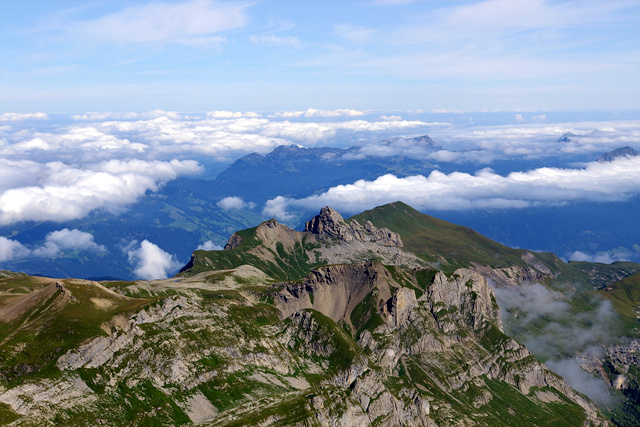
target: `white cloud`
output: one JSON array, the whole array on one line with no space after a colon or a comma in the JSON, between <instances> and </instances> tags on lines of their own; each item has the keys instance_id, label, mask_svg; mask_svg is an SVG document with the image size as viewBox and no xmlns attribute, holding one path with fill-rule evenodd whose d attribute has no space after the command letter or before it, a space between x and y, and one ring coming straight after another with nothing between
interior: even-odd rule
<instances>
[{"instance_id":1,"label":"white cloud","mask_svg":"<svg viewBox=\"0 0 640 427\"><path fill-rule=\"evenodd\" d=\"M204 117L183 117L159 110L148 113L124 113L114 116L109 112L103 116L114 120L93 122L91 114L81 116L82 123L59 128L46 132L30 130L6 131L5 143L0 145L0 158L16 160L27 157L31 160L51 161L56 160L66 163L84 163L117 158L121 159L134 158L154 160L190 156L206 156L219 161L227 161L239 155L255 152L265 154L277 146L298 143L313 145L334 137L338 132L349 133L365 133L418 128L427 124L419 121L390 120L373 122L362 120L339 120L363 114L358 111L345 109L333 110L318 110L312 109L300 113L301 116L334 117L336 121L320 123L316 122L272 121L252 112L212 111Z\"/></svg>"},{"instance_id":2,"label":"white cloud","mask_svg":"<svg viewBox=\"0 0 640 427\"><path fill-rule=\"evenodd\" d=\"M352 117L361 116L365 113L357 110L349 109L323 110L313 108L309 108L305 111L287 111L275 113L273 117L293 118L302 117Z\"/></svg>"},{"instance_id":3,"label":"white cloud","mask_svg":"<svg viewBox=\"0 0 640 427\"><path fill-rule=\"evenodd\" d=\"M209 240L200 245L195 249L197 250L201 250L210 251L217 250L221 250L224 248L223 247L214 243L210 240Z\"/></svg>"},{"instance_id":4,"label":"white cloud","mask_svg":"<svg viewBox=\"0 0 640 427\"><path fill-rule=\"evenodd\" d=\"M24 258L30 254L30 250L23 245L19 242L14 240L3 237L0 237L0 262L7 261Z\"/></svg>"},{"instance_id":5,"label":"white cloud","mask_svg":"<svg viewBox=\"0 0 640 427\"><path fill-rule=\"evenodd\" d=\"M166 252L156 245L147 240L143 240L140 245L134 244L132 249L127 252L129 262L134 268L134 274L138 277L145 280L165 279L174 271L181 267L181 265L174 256Z\"/></svg>"},{"instance_id":6,"label":"white cloud","mask_svg":"<svg viewBox=\"0 0 640 427\"><path fill-rule=\"evenodd\" d=\"M216 205L221 208L227 210L253 209L255 207L255 203L251 202L246 202L240 197L231 196L233 197L227 197L220 200Z\"/></svg>"},{"instance_id":7,"label":"white cloud","mask_svg":"<svg viewBox=\"0 0 640 427\"><path fill-rule=\"evenodd\" d=\"M484 150L470 150L458 151L438 150L427 155L426 158L439 162L462 163L467 163L490 164L495 160L503 157L501 154Z\"/></svg>"},{"instance_id":8,"label":"white cloud","mask_svg":"<svg viewBox=\"0 0 640 427\"><path fill-rule=\"evenodd\" d=\"M133 112L105 112L97 113L99 112L70 115L71 119L81 121L91 121L114 120L141 120L152 119L160 117L168 117L172 119L181 119L182 117L179 113L175 112L165 111L160 109L156 109L151 111L139 113Z\"/></svg>"},{"instance_id":9,"label":"white cloud","mask_svg":"<svg viewBox=\"0 0 640 427\"><path fill-rule=\"evenodd\" d=\"M263 210L262 213L263 216L276 218L282 221L287 221L294 218L294 216L287 213L286 211L287 205L291 199L288 199L282 196L278 196L275 198L267 201Z\"/></svg>"},{"instance_id":10,"label":"white cloud","mask_svg":"<svg viewBox=\"0 0 640 427\"><path fill-rule=\"evenodd\" d=\"M45 113L4 113L0 115L0 122L7 121L20 121L33 119L40 120L49 120L49 116Z\"/></svg>"},{"instance_id":11,"label":"white cloud","mask_svg":"<svg viewBox=\"0 0 640 427\"><path fill-rule=\"evenodd\" d=\"M94 241L94 237L92 234L75 229L70 230L66 228L52 232L47 235L45 240L54 243L62 250L87 250L91 251L102 252L106 250L104 246L96 244Z\"/></svg>"},{"instance_id":12,"label":"white cloud","mask_svg":"<svg viewBox=\"0 0 640 427\"><path fill-rule=\"evenodd\" d=\"M240 118L244 116L241 112L221 111L213 111L207 113L207 116L213 118L229 119L234 118Z\"/></svg>"},{"instance_id":13,"label":"white cloud","mask_svg":"<svg viewBox=\"0 0 640 427\"><path fill-rule=\"evenodd\" d=\"M519 123L523 123L526 122L526 119L524 119L523 115L518 113L519 114L515 114L514 117L515 121Z\"/></svg>"},{"instance_id":14,"label":"white cloud","mask_svg":"<svg viewBox=\"0 0 640 427\"><path fill-rule=\"evenodd\" d=\"M35 174L28 185L15 188L10 188L0 192L0 224L4 225L24 221L62 221L81 218L96 209L116 210L134 202L149 190L155 191L165 182L175 178L181 174L191 174L201 172L201 167L193 160L182 161L174 160L170 162L132 160L126 161L112 160L110 161L87 165L82 168L74 167L58 162L45 163Z\"/></svg>"},{"instance_id":15,"label":"white cloud","mask_svg":"<svg viewBox=\"0 0 640 427\"><path fill-rule=\"evenodd\" d=\"M245 10L250 3L238 2L234 3L205 0L192 0L180 3L149 2L145 4L132 6L94 20L65 24L69 31L78 36L86 39L117 43L160 43L169 42L194 45L216 45L225 39L212 34L245 26Z\"/></svg>"},{"instance_id":16,"label":"white cloud","mask_svg":"<svg viewBox=\"0 0 640 427\"><path fill-rule=\"evenodd\" d=\"M249 40L253 43L266 45L273 46L288 46L297 47L301 45L300 41L297 37L289 36L262 35L261 35L252 35Z\"/></svg>"},{"instance_id":17,"label":"white cloud","mask_svg":"<svg viewBox=\"0 0 640 427\"><path fill-rule=\"evenodd\" d=\"M528 159L548 157L564 158L568 155L591 154L598 155L626 145L635 146L640 138L640 122L636 121L620 122L592 122L545 124L538 119L538 123L528 124L519 124L507 126L463 127L454 127L447 130L446 139L449 145L470 150L480 150L491 152L500 158L509 157L520 157ZM577 135L568 142L558 144L557 139L567 132L571 132Z\"/></svg>"},{"instance_id":18,"label":"white cloud","mask_svg":"<svg viewBox=\"0 0 640 427\"><path fill-rule=\"evenodd\" d=\"M320 110L312 108L310 108L304 113L305 117L341 117L339 116L350 117L361 116L365 114L361 111L350 109L325 110Z\"/></svg>"},{"instance_id":19,"label":"white cloud","mask_svg":"<svg viewBox=\"0 0 640 427\"><path fill-rule=\"evenodd\" d=\"M400 200L419 209L446 210L523 208L538 205L554 205L579 201L621 201L640 193L640 157L617 160L607 164L594 162L581 169L540 168L526 172L514 172L502 177L489 169L480 170L474 175L458 172L447 174L434 170L428 177L420 175L401 178L388 174L371 181L359 180L352 184L336 186L321 194L301 199L286 199L280 196L267 202L263 212L281 218L288 217L287 206L302 206L315 209L328 205L352 214L384 204Z\"/></svg>"},{"instance_id":20,"label":"white cloud","mask_svg":"<svg viewBox=\"0 0 640 427\"><path fill-rule=\"evenodd\" d=\"M605 382L580 369L580 358L567 358L567 355L585 354L595 351L596 347L605 346L616 341L616 334L612 333L619 321L610 301L594 299L586 301L593 309L575 313L568 302L573 296L558 292L554 292L539 284L524 283L516 287L494 287L495 296L501 309L506 332L517 337L536 356L548 359L545 363L548 367L564 377L571 386L600 403L608 403L610 399L607 386Z\"/></svg>"},{"instance_id":21,"label":"white cloud","mask_svg":"<svg viewBox=\"0 0 640 427\"><path fill-rule=\"evenodd\" d=\"M377 32L373 29L347 24L334 25L334 33L352 43L363 43L369 41L374 33Z\"/></svg>"},{"instance_id":22,"label":"white cloud","mask_svg":"<svg viewBox=\"0 0 640 427\"><path fill-rule=\"evenodd\" d=\"M586 395L595 402L604 405L610 405L613 400L610 387L603 379L596 377L591 373L585 371L580 368L581 358L576 357L572 359L554 360L548 360L545 364L550 369L564 378L571 387L580 392Z\"/></svg>"},{"instance_id":23,"label":"white cloud","mask_svg":"<svg viewBox=\"0 0 640 427\"><path fill-rule=\"evenodd\" d=\"M398 156L425 159L439 148L428 136L411 138L407 137L396 137L379 141L374 141L363 144L356 150L347 154L343 157L354 159L360 159L368 157L385 157Z\"/></svg>"},{"instance_id":24,"label":"white cloud","mask_svg":"<svg viewBox=\"0 0 640 427\"><path fill-rule=\"evenodd\" d=\"M97 252L105 252L107 248L96 243L92 234L75 229L71 230L66 228L61 230L48 233L43 244L33 249L29 249L20 242L2 237L0 237L0 261L7 261L26 258L31 256L38 257L51 258L66 250L73 250Z\"/></svg>"},{"instance_id":25,"label":"white cloud","mask_svg":"<svg viewBox=\"0 0 640 427\"><path fill-rule=\"evenodd\" d=\"M632 256L631 252L627 250L614 250L607 252L601 252L594 254L588 254L580 251L576 251L566 257L570 260L577 261L583 261L610 264L616 261L627 261L631 260Z\"/></svg>"}]
</instances>

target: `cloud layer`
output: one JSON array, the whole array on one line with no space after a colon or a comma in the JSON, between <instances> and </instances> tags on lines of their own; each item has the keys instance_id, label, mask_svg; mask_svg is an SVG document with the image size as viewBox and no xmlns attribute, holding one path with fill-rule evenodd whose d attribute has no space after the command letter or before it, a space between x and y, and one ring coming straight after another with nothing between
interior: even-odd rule
<instances>
[{"instance_id":1,"label":"cloud layer","mask_svg":"<svg viewBox=\"0 0 640 427\"><path fill-rule=\"evenodd\" d=\"M505 126L455 126L445 122L420 120L420 113L411 113L414 120L404 120L401 115L383 116L350 109L325 110L310 108L273 114L218 110L192 115L157 110L141 113L90 113L70 116L72 122L63 125L44 120L47 115L8 114L6 125L0 126L0 226L28 220L62 221L82 217L96 209L118 210L179 176L196 174L205 170L200 164L227 162L251 152L265 154L280 145L359 147L349 155L355 158L409 156L434 165L450 163L491 165L497 161L553 158L563 159L598 155L624 145L631 145L640 138L640 122L538 124L540 114L518 113L528 123ZM264 211L265 216L290 218L286 207L293 205L315 208L328 204L351 213L400 199L421 209L521 208L534 205L570 202L574 200L604 201L621 200L637 192L638 164L633 160L602 164L584 164L571 168L540 168L526 172L515 172L505 176L486 169L470 174L433 172L427 176L398 177L389 174L372 181L361 181L333 188L323 194L299 200L279 198L269 202ZM220 201L221 208L252 208L251 201L230 198ZM425 134L432 136L435 144L409 142L397 136L416 136ZM568 132L573 134L568 141L558 142L559 137Z\"/></svg>"},{"instance_id":2,"label":"cloud layer","mask_svg":"<svg viewBox=\"0 0 640 427\"><path fill-rule=\"evenodd\" d=\"M15 240L4 237L0 237L0 262L24 259L29 257L52 258L57 256L65 251L82 251L99 253L108 251L105 247L96 243L92 234L75 229L70 230L64 227L64 229L55 231L48 233L42 245L30 248Z\"/></svg>"},{"instance_id":3,"label":"cloud layer","mask_svg":"<svg viewBox=\"0 0 640 427\"><path fill-rule=\"evenodd\" d=\"M546 359L545 363L550 369L563 376L572 387L585 394L598 403L606 404L611 402L608 385L603 381L580 369L580 354L601 352L600 346L611 344L617 340L616 326L618 319L609 300L592 300L587 302L593 309L589 311L574 312L568 302L572 296L552 291L539 284L524 284L514 288L494 288L496 298L501 308L507 332L525 344L536 356Z\"/></svg>"},{"instance_id":4,"label":"cloud layer","mask_svg":"<svg viewBox=\"0 0 640 427\"><path fill-rule=\"evenodd\" d=\"M147 190L155 191L164 183L182 174L192 174L200 172L201 168L196 161L188 160L183 161L173 160L169 162L132 160L113 160L77 167L58 162L50 162L43 164L27 160L15 161L0 160L0 226L23 221L63 221L81 218L96 209L115 211L138 200ZM22 170L14 175L13 170Z\"/></svg>"},{"instance_id":5,"label":"cloud layer","mask_svg":"<svg viewBox=\"0 0 640 427\"><path fill-rule=\"evenodd\" d=\"M561 204L577 201L608 202L621 201L640 193L640 157L619 159L609 163L592 162L579 169L541 168L525 172L513 172L505 176L500 175L487 168L472 174L456 172L450 174L434 171L428 176L419 175L402 178L389 174L380 177L373 181L359 180L352 184L336 186L321 194L301 199L289 199L281 197L268 201L264 213L277 213L284 221L288 205L316 209L327 205L349 213L354 213L399 200L406 202L418 209L442 210L493 209L526 208L532 206Z\"/></svg>"}]
</instances>

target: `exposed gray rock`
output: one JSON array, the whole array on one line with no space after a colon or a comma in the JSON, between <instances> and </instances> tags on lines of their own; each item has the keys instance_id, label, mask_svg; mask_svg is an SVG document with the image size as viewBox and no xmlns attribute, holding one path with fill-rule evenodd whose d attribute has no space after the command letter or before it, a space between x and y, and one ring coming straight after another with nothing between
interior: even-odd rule
<instances>
[{"instance_id":1,"label":"exposed gray rock","mask_svg":"<svg viewBox=\"0 0 640 427\"><path fill-rule=\"evenodd\" d=\"M354 240L358 240L364 242L374 242L382 246L402 247L403 243L398 233L393 232L386 228L377 228L368 220L363 227L355 220L351 220L348 224L338 212L328 206L322 208L319 214L305 224L305 230L314 234L335 237L348 243Z\"/></svg>"}]
</instances>

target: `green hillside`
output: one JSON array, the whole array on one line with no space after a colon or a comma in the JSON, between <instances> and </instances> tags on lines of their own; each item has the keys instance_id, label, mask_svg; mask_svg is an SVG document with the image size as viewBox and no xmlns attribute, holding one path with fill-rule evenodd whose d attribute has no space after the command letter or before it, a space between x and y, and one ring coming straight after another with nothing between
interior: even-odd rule
<instances>
[{"instance_id":1,"label":"green hillside","mask_svg":"<svg viewBox=\"0 0 640 427\"><path fill-rule=\"evenodd\" d=\"M364 212L351 218L363 224L368 220L377 227L385 227L400 234L404 244L404 249L411 252L428 261L444 261L453 267L466 266L473 262L491 267L498 268L524 264L522 257L526 251L521 249L512 249L488 238L467 227L456 225L421 213L403 202L394 202ZM535 258L547 267L552 273L560 273L567 277L574 276L587 277L579 272L569 268L559 259L555 255L546 253L535 253Z\"/></svg>"}]
</instances>

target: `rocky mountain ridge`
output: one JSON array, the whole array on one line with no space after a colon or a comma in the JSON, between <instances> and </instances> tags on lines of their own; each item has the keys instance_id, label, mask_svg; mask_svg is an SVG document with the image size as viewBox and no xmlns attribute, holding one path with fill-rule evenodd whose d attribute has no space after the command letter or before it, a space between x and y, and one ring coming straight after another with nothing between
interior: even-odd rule
<instances>
[{"instance_id":1,"label":"rocky mountain ridge","mask_svg":"<svg viewBox=\"0 0 640 427\"><path fill-rule=\"evenodd\" d=\"M589 399L578 393L536 359L524 346L504 334L500 310L488 281L489 270L511 282L524 273L546 280L561 272L550 257L526 251L509 252L462 229L452 228L447 232L467 236L480 260L501 250L506 263L494 266L481 262L456 265L461 260L447 252L433 258L434 251L452 247L449 242L421 246L401 227L397 230L375 224L383 214L412 219L408 206L397 204L372 213L372 220L345 219L328 207L308 223L307 231L297 232L271 219L252 229L238 231L222 251L197 251L180 275L168 280L102 283L48 279L19 276L0 279L0 310L20 298L33 301L38 292L54 291L55 299L40 297L0 328L0 352L15 355L1 363L0 370L14 371L0 383L0 418L15 426L68 425L336 426L493 426L604 426L610 423ZM56 321L59 317L64 322L65 345L56 344ZM47 333L51 341L33 342L30 337ZM47 355L35 365L25 354ZM443 238L436 228L428 228L432 240ZM18 364L33 368L15 372ZM62 310L55 301L66 298ZM41 319L22 329L29 319Z\"/></svg>"}]
</instances>

